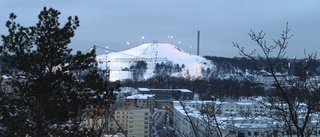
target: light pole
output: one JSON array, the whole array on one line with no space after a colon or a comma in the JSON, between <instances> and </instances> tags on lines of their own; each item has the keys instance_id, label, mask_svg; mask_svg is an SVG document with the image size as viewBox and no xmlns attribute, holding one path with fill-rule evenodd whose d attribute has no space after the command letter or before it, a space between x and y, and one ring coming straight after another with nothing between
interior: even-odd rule
<instances>
[{"instance_id":1,"label":"light pole","mask_svg":"<svg viewBox=\"0 0 320 137\"><path fill-rule=\"evenodd\" d=\"M146 37L142 36L142 44L144 44L144 38Z\"/></svg>"},{"instance_id":2,"label":"light pole","mask_svg":"<svg viewBox=\"0 0 320 137\"><path fill-rule=\"evenodd\" d=\"M131 43L127 42L127 49L129 49L129 44Z\"/></svg>"},{"instance_id":3,"label":"light pole","mask_svg":"<svg viewBox=\"0 0 320 137\"><path fill-rule=\"evenodd\" d=\"M168 41L171 45L172 44L170 39L171 39L175 38L172 36L168 36Z\"/></svg>"},{"instance_id":4,"label":"light pole","mask_svg":"<svg viewBox=\"0 0 320 137\"><path fill-rule=\"evenodd\" d=\"M108 59L107 61L108 55L108 46L106 46L106 83L108 87L108 83L110 75L110 71L108 67ZM105 105L105 132L103 133L107 134L108 132L108 109ZM104 103L105 103L104 105L108 104L107 103L106 99L104 99ZM104 91L104 96L106 96L106 91Z\"/></svg>"}]
</instances>

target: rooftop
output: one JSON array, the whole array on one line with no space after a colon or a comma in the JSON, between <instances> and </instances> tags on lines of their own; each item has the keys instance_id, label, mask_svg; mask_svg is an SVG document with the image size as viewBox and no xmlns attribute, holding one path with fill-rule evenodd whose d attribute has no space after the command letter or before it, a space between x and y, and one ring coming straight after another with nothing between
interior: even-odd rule
<instances>
[{"instance_id":1,"label":"rooftop","mask_svg":"<svg viewBox=\"0 0 320 137\"><path fill-rule=\"evenodd\" d=\"M148 99L148 97L153 97L153 95L149 94L134 94L136 95L132 95L125 98L128 99Z\"/></svg>"}]
</instances>

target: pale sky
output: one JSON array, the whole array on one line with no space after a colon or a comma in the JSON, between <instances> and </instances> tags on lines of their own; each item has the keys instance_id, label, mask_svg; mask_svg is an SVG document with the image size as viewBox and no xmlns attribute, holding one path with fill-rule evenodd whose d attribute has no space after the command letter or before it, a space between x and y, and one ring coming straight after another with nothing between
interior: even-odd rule
<instances>
[{"instance_id":1,"label":"pale sky","mask_svg":"<svg viewBox=\"0 0 320 137\"><path fill-rule=\"evenodd\" d=\"M16 21L25 26L35 25L37 21L37 16L44 6L55 8L61 12L60 23L63 25L67 17L77 15L80 20L80 26L77 30L70 46L74 51L79 50L86 51L95 45L118 51L125 50L129 47L137 46L143 43L142 36L144 36L144 43L156 41L160 43L165 42L169 42L192 54L196 54L197 36L198 29L201 33L200 44L200 55L231 57L239 56L237 49L233 47L232 42L237 42L241 45L251 49L256 46L251 40L247 33L251 30L257 31L264 30L267 34L267 42L272 44L272 39L278 39L287 22L289 22L289 26L293 35L286 53L288 57L303 57L305 48L309 52L320 52L320 0L309 0L305 1L299 0L89 0L63 0L48 1L42 0L0 0L0 34L7 34L5 23L8 19L10 13L14 12L18 17ZM98 54L104 54L106 50L98 49ZM174 37L168 40L168 36Z\"/></svg>"}]
</instances>

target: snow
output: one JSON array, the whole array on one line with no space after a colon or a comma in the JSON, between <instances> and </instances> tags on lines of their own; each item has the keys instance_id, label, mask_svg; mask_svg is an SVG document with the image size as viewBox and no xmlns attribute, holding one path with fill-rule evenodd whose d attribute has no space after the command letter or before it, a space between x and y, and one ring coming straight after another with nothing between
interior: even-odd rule
<instances>
[{"instance_id":1,"label":"snow","mask_svg":"<svg viewBox=\"0 0 320 137\"><path fill-rule=\"evenodd\" d=\"M97 56L98 67L105 70L107 65L110 69L110 80L112 81L126 79L132 79L132 71L122 71L123 69L127 69L131 66L134 61L141 60L146 61L148 69L144 75L143 80L154 76L153 70L155 69L155 65L162 62L166 63L167 62L171 62L174 64L179 64L180 66L185 65L185 67L180 74L171 74L174 76L178 76L187 77L188 73L191 78L199 78L202 76L201 69L213 68L213 64L208 60L200 56L190 54L182 50L174 45L167 43L145 43L127 50L122 51L118 52L113 52L107 55L106 54Z\"/></svg>"},{"instance_id":2,"label":"snow","mask_svg":"<svg viewBox=\"0 0 320 137\"><path fill-rule=\"evenodd\" d=\"M148 97L154 97L152 95L148 94L137 94L130 96L126 97L126 99L148 99Z\"/></svg>"}]
</instances>

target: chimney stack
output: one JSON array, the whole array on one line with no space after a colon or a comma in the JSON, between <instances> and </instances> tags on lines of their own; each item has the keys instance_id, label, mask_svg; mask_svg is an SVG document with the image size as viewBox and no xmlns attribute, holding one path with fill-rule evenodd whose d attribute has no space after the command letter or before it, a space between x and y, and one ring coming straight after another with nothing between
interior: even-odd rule
<instances>
[{"instance_id":1,"label":"chimney stack","mask_svg":"<svg viewBox=\"0 0 320 137\"><path fill-rule=\"evenodd\" d=\"M197 55L199 55L199 51L200 43L200 31L198 31L197 36Z\"/></svg>"}]
</instances>

